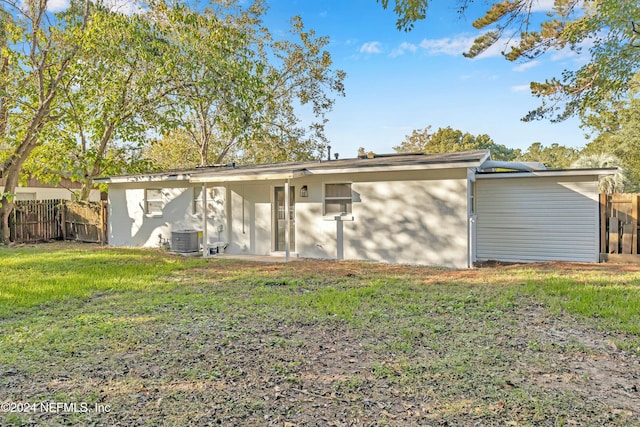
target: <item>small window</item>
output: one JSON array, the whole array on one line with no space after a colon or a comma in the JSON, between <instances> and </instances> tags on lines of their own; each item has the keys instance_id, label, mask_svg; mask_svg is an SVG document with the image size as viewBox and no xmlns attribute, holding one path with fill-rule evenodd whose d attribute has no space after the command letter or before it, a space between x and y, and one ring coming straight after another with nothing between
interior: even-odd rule
<instances>
[{"instance_id":1,"label":"small window","mask_svg":"<svg viewBox=\"0 0 640 427\"><path fill-rule=\"evenodd\" d=\"M202 189L202 187L194 187L193 190L193 203L192 210L193 214L201 214L203 210Z\"/></svg>"},{"instance_id":2,"label":"small window","mask_svg":"<svg viewBox=\"0 0 640 427\"><path fill-rule=\"evenodd\" d=\"M15 196L15 200L36 200L36 193L29 193L17 192Z\"/></svg>"},{"instance_id":3,"label":"small window","mask_svg":"<svg viewBox=\"0 0 640 427\"><path fill-rule=\"evenodd\" d=\"M161 215L164 205L162 191L162 189L145 189L145 210L146 214L153 215Z\"/></svg>"},{"instance_id":4,"label":"small window","mask_svg":"<svg viewBox=\"0 0 640 427\"><path fill-rule=\"evenodd\" d=\"M202 215L204 206L203 199L202 187L198 186L193 188L192 201L192 213L195 215ZM214 188L207 188L207 208L211 216L211 212L214 208L215 199L219 196Z\"/></svg>"},{"instance_id":5,"label":"small window","mask_svg":"<svg viewBox=\"0 0 640 427\"><path fill-rule=\"evenodd\" d=\"M352 214L352 198L351 183L337 183L335 184L325 184L324 215L337 215Z\"/></svg>"}]
</instances>

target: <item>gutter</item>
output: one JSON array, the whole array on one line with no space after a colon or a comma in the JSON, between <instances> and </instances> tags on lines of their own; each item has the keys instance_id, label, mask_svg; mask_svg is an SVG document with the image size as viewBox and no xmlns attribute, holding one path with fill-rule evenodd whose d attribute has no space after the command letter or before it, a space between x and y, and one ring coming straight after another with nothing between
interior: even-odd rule
<instances>
[{"instance_id":1,"label":"gutter","mask_svg":"<svg viewBox=\"0 0 640 427\"><path fill-rule=\"evenodd\" d=\"M476 173L476 179L491 179L514 178L539 177L559 177L582 176L593 176L598 178L611 175L615 175L618 171L618 168L608 168L606 169L576 169L554 170L531 171L505 172L480 172Z\"/></svg>"},{"instance_id":2,"label":"gutter","mask_svg":"<svg viewBox=\"0 0 640 427\"><path fill-rule=\"evenodd\" d=\"M546 168L543 164L536 162L514 162L506 161L488 160L481 164L479 169L482 171L489 169L507 169L511 170L531 172L535 171L546 170Z\"/></svg>"}]
</instances>

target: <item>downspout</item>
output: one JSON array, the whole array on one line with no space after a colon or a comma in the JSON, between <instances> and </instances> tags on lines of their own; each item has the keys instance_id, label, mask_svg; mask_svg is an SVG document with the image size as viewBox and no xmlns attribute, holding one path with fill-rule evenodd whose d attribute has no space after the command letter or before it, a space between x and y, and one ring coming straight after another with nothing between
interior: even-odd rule
<instances>
[{"instance_id":1,"label":"downspout","mask_svg":"<svg viewBox=\"0 0 640 427\"><path fill-rule=\"evenodd\" d=\"M208 238L208 224L207 218L208 220L207 204L208 206L207 198L206 183L202 183L202 191L203 195L202 199L203 203L203 230L202 235L203 257L209 257Z\"/></svg>"},{"instance_id":2,"label":"downspout","mask_svg":"<svg viewBox=\"0 0 640 427\"><path fill-rule=\"evenodd\" d=\"M285 262L289 262L290 258L290 211L289 207L290 203L290 196L289 191L290 179L286 179L284 187L285 195L284 205L285 205L284 212L285 210Z\"/></svg>"},{"instance_id":3,"label":"downspout","mask_svg":"<svg viewBox=\"0 0 640 427\"><path fill-rule=\"evenodd\" d=\"M227 236L226 241L228 245L231 245L232 231L232 219L231 202L232 204L231 197L232 199L231 190L229 184L225 184L225 205L226 227L226 232Z\"/></svg>"},{"instance_id":4,"label":"downspout","mask_svg":"<svg viewBox=\"0 0 640 427\"><path fill-rule=\"evenodd\" d=\"M472 268L475 261L475 250L476 252L475 243L475 239L477 216L474 210L474 205L477 201L475 200L477 196L475 186L476 179L475 174L476 170L470 168L467 172L467 252L466 256L467 260L467 268Z\"/></svg>"}]
</instances>

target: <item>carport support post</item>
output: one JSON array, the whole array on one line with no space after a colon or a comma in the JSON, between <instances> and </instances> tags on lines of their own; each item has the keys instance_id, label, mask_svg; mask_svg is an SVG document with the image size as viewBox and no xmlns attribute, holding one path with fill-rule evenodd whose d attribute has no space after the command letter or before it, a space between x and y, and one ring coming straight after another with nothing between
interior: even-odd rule
<instances>
[{"instance_id":1,"label":"carport support post","mask_svg":"<svg viewBox=\"0 0 640 427\"><path fill-rule=\"evenodd\" d=\"M207 208L207 200L206 183L202 183L202 192L203 214L203 224L202 239L203 253L203 257L208 257L209 253L208 243L207 222L208 215Z\"/></svg>"},{"instance_id":2,"label":"carport support post","mask_svg":"<svg viewBox=\"0 0 640 427\"><path fill-rule=\"evenodd\" d=\"M289 179L285 180L284 188L285 198L284 202L285 208L284 206L285 220L285 262L289 262L290 258L290 209L289 207L290 203L289 184Z\"/></svg>"}]
</instances>

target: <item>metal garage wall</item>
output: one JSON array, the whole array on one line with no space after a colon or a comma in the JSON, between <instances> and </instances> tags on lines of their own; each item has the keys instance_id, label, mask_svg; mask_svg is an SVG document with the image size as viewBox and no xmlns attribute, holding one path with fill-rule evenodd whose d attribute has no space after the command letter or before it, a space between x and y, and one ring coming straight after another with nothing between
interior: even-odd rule
<instances>
[{"instance_id":1,"label":"metal garage wall","mask_svg":"<svg viewBox=\"0 0 640 427\"><path fill-rule=\"evenodd\" d=\"M493 260L513 262L562 261L599 262L599 228L597 182L593 176L573 177L545 177L533 176L512 178L501 175L479 175L476 184L476 210L477 216L476 231L477 235L476 258L480 261Z\"/></svg>"}]
</instances>

